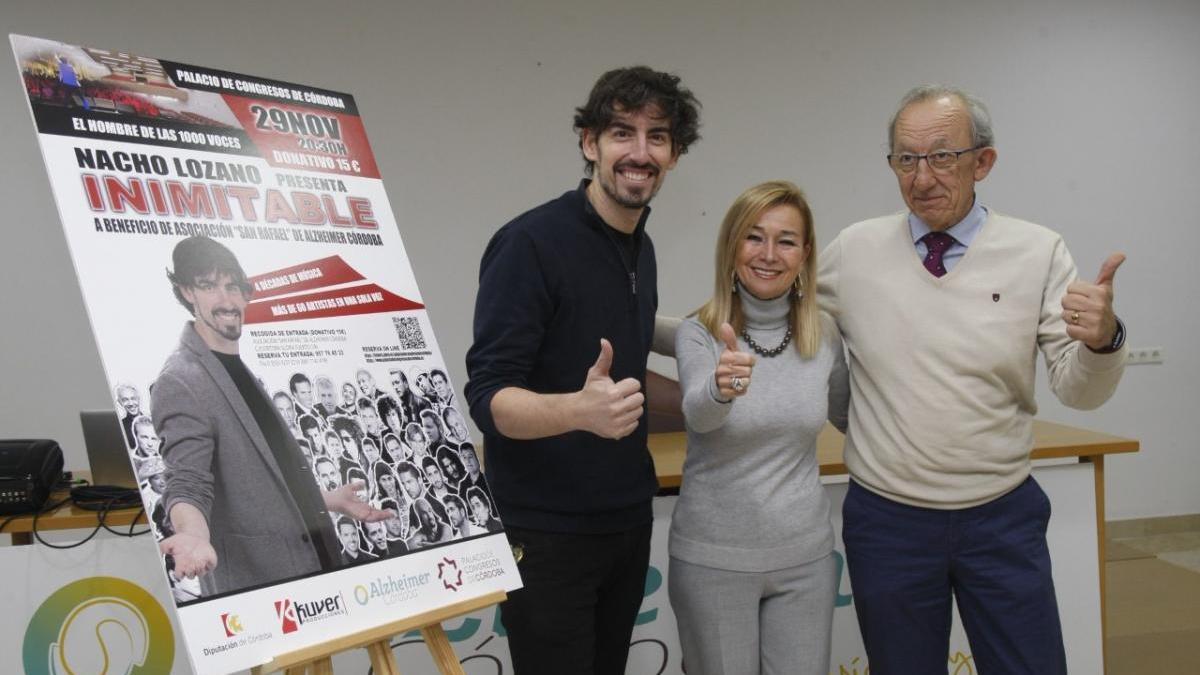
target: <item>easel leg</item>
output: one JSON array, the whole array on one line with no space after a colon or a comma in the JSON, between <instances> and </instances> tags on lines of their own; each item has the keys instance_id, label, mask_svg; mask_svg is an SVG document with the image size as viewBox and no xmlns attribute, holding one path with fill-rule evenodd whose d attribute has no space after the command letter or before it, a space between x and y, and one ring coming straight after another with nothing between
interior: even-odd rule
<instances>
[{"instance_id":1,"label":"easel leg","mask_svg":"<svg viewBox=\"0 0 1200 675\"><path fill-rule=\"evenodd\" d=\"M332 662L330 657L324 657L317 660L301 666L289 668L284 671L286 675L333 675L333 671Z\"/></svg>"},{"instance_id":2,"label":"easel leg","mask_svg":"<svg viewBox=\"0 0 1200 675\"><path fill-rule=\"evenodd\" d=\"M367 649L373 669L374 675L399 675L398 665L392 652L389 640L383 640L367 645Z\"/></svg>"},{"instance_id":3,"label":"easel leg","mask_svg":"<svg viewBox=\"0 0 1200 675\"><path fill-rule=\"evenodd\" d=\"M442 675L465 675L457 656L453 650L440 622L420 628L421 633L437 667Z\"/></svg>"}]
</instances>

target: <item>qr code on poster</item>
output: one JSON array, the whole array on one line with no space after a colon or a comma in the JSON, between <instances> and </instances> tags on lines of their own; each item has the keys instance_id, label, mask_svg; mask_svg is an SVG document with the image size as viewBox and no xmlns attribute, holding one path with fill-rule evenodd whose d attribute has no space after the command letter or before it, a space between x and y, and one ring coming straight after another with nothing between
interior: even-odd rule
<instances>
[{"instance_id":1,"label":"qr code on poster","mask_svg":"<svg viewBox=\"0 0 1200 675\"><path fill-rule=\"evenodd\" d=\"M405 350L422 349L426 349L426 343L417 317L393 317L393 321L400 343L401 348Z\"/></svg>"}]
</instances>

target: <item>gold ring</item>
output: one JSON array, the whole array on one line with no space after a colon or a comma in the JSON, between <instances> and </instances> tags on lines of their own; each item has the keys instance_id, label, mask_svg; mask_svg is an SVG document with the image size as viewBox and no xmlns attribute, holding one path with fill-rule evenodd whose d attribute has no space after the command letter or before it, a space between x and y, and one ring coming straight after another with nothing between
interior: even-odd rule
<instances>
[{"instance_id":1,"label":"gold ring","mask_svg":"<svg viewBox=\"0 0 1200 675\"><path fill-rule=\"evenodd\" d=\"M1080 314L1078 311L1074 311L1071 316L1071 320L1073 324L1077 325L1079 322Z\"/></svg>"}]
</instances>

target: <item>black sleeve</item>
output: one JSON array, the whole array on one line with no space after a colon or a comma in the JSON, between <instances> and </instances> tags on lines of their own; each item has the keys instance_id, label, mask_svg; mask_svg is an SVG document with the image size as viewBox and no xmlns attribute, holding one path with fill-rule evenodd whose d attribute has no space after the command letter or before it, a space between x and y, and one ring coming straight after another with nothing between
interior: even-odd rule
<instances>
[{"instance_id":1,"label":"black sleeve","mask_svg":"<svg viewBox=\"0 0 1200 675\"><path fill-rule=\"evenodd\" d=\"M528 388L528 378L536 363L546 329L554 311L552 291L546 277L545 263L528 233L506 226L495 235L485 251L480 266L479 285L474 314L474 343L468 352L466 360L468 379L465 390L471 416L484 434L498 434L491 412L491 401L496 392L510 386Z\"/></svg>"}]
</instances>

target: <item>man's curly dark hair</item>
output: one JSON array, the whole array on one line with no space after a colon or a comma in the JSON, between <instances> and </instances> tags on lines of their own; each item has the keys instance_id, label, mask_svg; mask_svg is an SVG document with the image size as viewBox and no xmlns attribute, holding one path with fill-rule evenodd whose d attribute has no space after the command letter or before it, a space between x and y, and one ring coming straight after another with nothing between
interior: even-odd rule
<instances>
[{"instance_id":1,"label":"man's curly dark hair","mask_svg":"<svg viewBox=\"0 0 1200 675\"><path fill-rule=\"evenodd\" d=\"M699 114L700 104L691 91L680 86L680 77L668 73L656 71L646 66L633 66L608 71L597 80L585 105L576 109L573 128L579 136L579 144L582 151L584 130L589 131L595 136L607 129L614 119L616 110L635 111L650 105L656 106L670 122L672 149L677 156L685 154L693 143L699 140ZM585 173L590 176L593 171L593 163L585 158Z\"/></svg>"}]
</instances>

